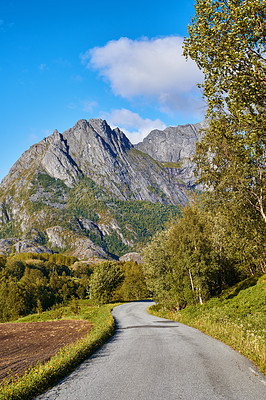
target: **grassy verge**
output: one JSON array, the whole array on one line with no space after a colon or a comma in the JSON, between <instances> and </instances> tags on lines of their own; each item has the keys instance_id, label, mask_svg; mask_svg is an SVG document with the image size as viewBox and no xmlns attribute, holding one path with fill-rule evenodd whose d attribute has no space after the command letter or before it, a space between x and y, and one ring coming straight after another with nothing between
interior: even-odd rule
<instances>
[{"instance_id":1,"label":"grassy verge","mask_svg":"<svg viewBox=\"0 0 266 400\"><path fill-rule=\"evenodd\" d=\"M110 304L99 307L88 305L85 300L79 306L79 310L78 314L74 316L70 306L56 310L52 310L38 315L29 316L17 321L18 323L23 322L45 321L55 319L53 315L60 313L59 317L88 320L94 324L92 329L86 337L71 345L63 347L49 362L32 367L21 377L8 382L4 381L0 387L0 399L3 400L29 400L51 387L72 371L83 361L104 343L114 332L115 326L111 311L117 304Z\"/></svg>"},{"instance_id":2,"label":"grassy verge","mask_svg":"<svg viewBox=\"0 0 266 400\"><path fill-rule=\"evenodd\" d=\"M194 327L211 336L222 341L241 353L255 363L259 368L261 372L266 373L266 274L260 277L248 279L242 282L230 289L224 292L218 297L211 299L203 305L191 306L179 312L169 311L159 304L150 307L148 311L152 314L161 317L178 321L187 325Z\"/></svg>"}]
</instances>

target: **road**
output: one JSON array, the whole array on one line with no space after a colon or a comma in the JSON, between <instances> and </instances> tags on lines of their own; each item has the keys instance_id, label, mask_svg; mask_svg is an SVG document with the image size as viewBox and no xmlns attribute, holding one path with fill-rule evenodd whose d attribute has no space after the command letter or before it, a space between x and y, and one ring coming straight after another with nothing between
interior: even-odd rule
<instances>
[{"instance_id":1,"label":"road","mask_svg":"<svg viewBox=\"0 0 266 400\"><path fill-rule=\"evenodd\" d=\"M103 347L87 360L61 383L37 398L45 400L182 400L266 400L266 381L264 376L258 372L251 362L224 344L206 335L195 329L176 322L159 318L148 314L146 310L150 303L146 302L135 302L116 307L113 312L117 327L116 333Z\"/></svg>"}]
</instances>

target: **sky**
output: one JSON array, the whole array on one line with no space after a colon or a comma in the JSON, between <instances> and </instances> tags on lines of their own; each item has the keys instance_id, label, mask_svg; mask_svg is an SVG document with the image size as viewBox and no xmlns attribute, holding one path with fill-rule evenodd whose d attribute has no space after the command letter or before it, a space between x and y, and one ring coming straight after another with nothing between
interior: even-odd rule
<instances>
[{"instance_id":1,"label":"sky","mask_svg":"<svg viewBox=\"0 0 266 400\"><path fill-rule=\"evenodd\" d=\"M194 1L178 0L136 0L132 1L78 0L0 0L0 180L6 175L11 167L26 149L49 135L56 129L61 132L73 126L79 119L104 118L113 128L117 126L124 131L132 143L138 143L153 129L164 129L168 126L198 122L203 119L205 110L200 91L195 84L202 82L202 74L192 60L187 61L182 54L183 37L188 36L187 27L194 14Z\"/></svg>"}]
</instances>

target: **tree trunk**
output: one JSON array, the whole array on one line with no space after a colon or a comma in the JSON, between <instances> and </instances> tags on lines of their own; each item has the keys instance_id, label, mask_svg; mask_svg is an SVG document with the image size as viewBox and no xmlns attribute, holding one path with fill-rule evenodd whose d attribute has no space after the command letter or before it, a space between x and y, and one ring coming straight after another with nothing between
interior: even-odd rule
<instances>
[{"instance_id":1,"label":"tree trunk","mask_svg":"<svg viewBox=\"0 0 266 400\"><path fill-rule=\"evenodd\" d=\"M194 292L194 286L192 277L190 269L188 270L191 283L191 287L193 292Z\"/></svg>"}]
</instances>

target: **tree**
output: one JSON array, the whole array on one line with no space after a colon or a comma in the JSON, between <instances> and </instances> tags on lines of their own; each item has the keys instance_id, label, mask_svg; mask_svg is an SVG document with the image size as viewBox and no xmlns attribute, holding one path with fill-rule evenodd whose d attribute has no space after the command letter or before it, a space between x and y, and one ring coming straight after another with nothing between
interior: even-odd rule
<instances>
[{"instance_id":1,"label":"tree","mask_svg":"<svg viewBox=\"0 0 266 400\"><path fill-rule=\"evenodd\" d=\"M6 264L6 271L8 274L9 275L15 277L19 279L23 276L25 270L25 266L23 262L12 257L11 257L7 259Z\"/></svg>"},{"instance_id":2,"label":"tree","mask_svg":"<svg viewBox=\"0 0 266 400\"><path fill-rule=\"evenodd\" d=\"M181 283L180 287L183 292L183 301L187 304L200 302L201 304L212 295L216 294L219 289L218 279L221 266L217 262L216 256L213 245L209 223L209 216L204 210L201 204L194 201L190 204L185 206L182 211L182 215L172 229L169 238L173 256L175 260L175 275L178 276Z\"/></svg>"},{"instance_id":3,"label":"tree","mask_svg":"<svg viewBox=\"0 0 266 400\"><path fill-rule=\"evenodd\" d=\"M143 272L142 265L137 263L133 261L129 261L121 264L121 269L124 275L124 278L121 286L117 290L114 296L120 300L129 301L139 300L147 298L149 294L145 281L144 273Z\"/></svg>"},{"instance_id":4,"label":"tree","mask_svg":"<svg viewBox=\"0 0 266 400\"><path fill-rule=\"evenodd\" d=\"M100 304L108 303L112 300L113 294L117 287L123 280L123 274L118 264L114 262L106 261L101 263L95 267L90 279L90 292L91 298L95 300Z\"/></svg>"},{"instance_id":5,"label":"tree","mask_svg":"<svg viewBox=\"0 0 266 400\"><path fill-rule=\"evenodd\" d=\"M172 304L173 303L179 304L179 294L176 285L175 277L173 273L174 269L172 252L170 251L169 244L169 238L171 229L168 229L156 234L150 243L145 247L143 252L144 258L144 262L143 269L145 276L147 287L152 294L153 298L156 302Z\"/></svg>"},{"instance_id":6,"label":"tree","mask_svg":"<svg viewBox=\"0 0 266 400\"><path fill-rule=\"evenodd\" d=\"M201 143L197 147L195 159L198 169L201 174L201 181L212 189L212 199L218 202L222 199L223 206L230 207L231 205L249 208L254 212L266 223L266 117L265 109L266 99L266 64L265 60L266 48L266 17L265 0L196 0L196 13L188 29L189 37L184 40L184 55L193 59L204 73L203 94L208 106L207 115L209 119L209 126L206 130Z\"/></svg>"}]
</instances>

